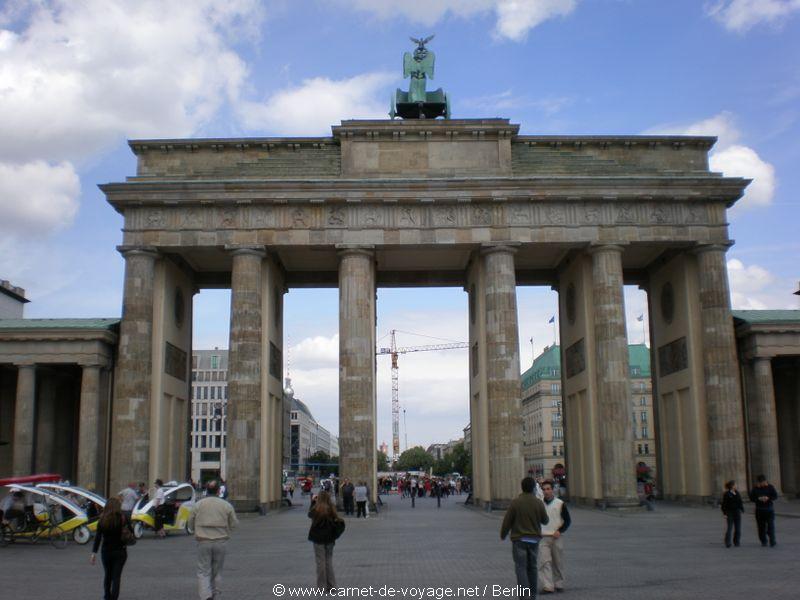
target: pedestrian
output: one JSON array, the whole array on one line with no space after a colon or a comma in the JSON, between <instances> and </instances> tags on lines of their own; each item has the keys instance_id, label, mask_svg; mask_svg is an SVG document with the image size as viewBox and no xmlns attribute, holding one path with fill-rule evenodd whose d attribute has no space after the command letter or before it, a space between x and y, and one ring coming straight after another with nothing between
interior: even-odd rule
<instances>
[{"instance_id":1,"label":"pedestrian","mask_svg":"<svg viewBox=\"0 0 800 600\"><path fill-rule=\"evenodd\" d=\"M127 551L123 536L123 529L127 529L129 537L134 536L130 521L126 519L122 512L120 498L112 497L107 500L99 519L89 564L95 565L97 551L101 548L101 561L104 571L104 600L115 600L119 599L122 572L127 559Z\"/></svg>"},{"instance_id":2,"label":"pedestrian","mask_svg":"<svg viewBox=\"0 0 800 600\"><path fill-rule=\"evenodd\" d=\"M312 520L308 535L308 540L313 542L316 566L317 586L322 593L326 594L336 587L332 556L336 540L344 530L345 524L343 520L338 517L335 507L328 492L323 491L317 496L313 497L308 515Z\"/></svg>"},{"instance_id":3,"label":"pedestrian","mask_svg":"<svg viewBox=\"0 0 800 600\"><path fill-rule=\"evenodd\" d=\"M733 543L736 547L740 546L741 530L741 516L744 511L743 501L741 496L738 492L735 481L731 480L725 484L725 490L721 503L721 509L723 514L726 518L727 524L724 542L726 547L730 549L732 540L731 535L733 531Z\"/></svg>"},{"instance_id":4,"label":"pedestrian","mask_svg":"<svg viewBox=\"0 0 800 600\"><path fill-rule=\"evenodd\" d=\"M357 510L357 519L363 515L367 519L366 507L368 496L368 490L365 482L361 481L357 487L356 485L354 492Z\"/></svg>"},{"instance_id":5,"label":"pedestrian","mask_svg":"<svg viewBox=\"0 0 800 600\"><path fill-rule=\"evenodd\" d=\"M127 487L119 492L119 496L121 503L121 509L128 522L131 522L132 512L134 510L136 503L139 498L139 494L137 492L137 484L134 482L130 482Z\"/></svg>"},{"instance_id":6,"label":"pedestrian","mask_svg":"<svg viewBox=\"0 0 800 600\"><path fill-rule=\"evenodd\" d=\"M354 510L354 486L349 479L344 479L342 487L342 498L345 515L352 515Z\"/></svg>"},{"instance_id":7,"label":"pedestrian","mask_svg":"<svg viewBox=\"0 0 800 600\"><path fill-rule=\"evenodd\" d=\"M778 498L777 490L767 481L766 477L763 475L758 475L756 483L749 495L751 501L755 503L755 516L757 524L759 540L762 546L767 546L767 539L769 539L769 544L772 548L776 545L775 522L775 518L773 502Z\"/></svg>"},{"instance_id":8,"label":"pedestrian","mask_svg":"<svg viewBox=\"0 0 800 600\"><path fill-rule=\"evenodd\" d=\"M220 481L218 494L221 499L227 500L228 496L228 492L226 480L222 479Z\"/></svg>"},{"instance_id":9,"label":"pedestrian","mask_svg":"<svg viewBox=\"0 0 800 600\"><path fill-rule=\"evenodd\" d=\"M512 501L505 514L501 527L500 536L503 541L510 534L512 545L512 554L514 562L517 582L521 590L520 596L535 598L538 590L538 569L537 562L538 548L542 534L541 527L549 522L549 518L543 502L534 495L535 481L530 477L525 477L521 482L522 493Z\"/></svg>"},{"instance_id":10,"label":"pedestrian","mask_svg":"<svg viewBox=\"0 0 800 600\"><path fill-rule=\"evenodd\" d=\"M153 501L154 513L154 526L157 537L166 537L166 533L163 528L164 520L166 511L164 485L162 479L156 479L154 483L156 487Z\"/></svg>"},{"instance_id":11,"label":"pedestrian","mask_svg":"<svg viewBox=\"0 0 800 600\"><path fill-rule=\"evenodd\" d=\"M219 495L219 483L213 479L206 486L207 496L198 501L189 518L189 529L193 530L197 543L197 571L199 595L201 600L217 600L221 595L220 587L226 551L226 547L231 531L238 523L234 508Z\"/></svg>"},{"instance_id":12,"label":"pedestrian","mask_svg":"<svg viewBox=\"0 0 800 600\"><path fill-rule=\"evenodd\" d=\"M550 481L546 481L541 484L544 505L548 516L548 523L542 526L542 539L539 545L538 565L539 575L544 593L560 592L564 590L564 568L563 535L571 525L571 518L566 503L555 495L554 484Z\"/></svg>"}]
</instances>

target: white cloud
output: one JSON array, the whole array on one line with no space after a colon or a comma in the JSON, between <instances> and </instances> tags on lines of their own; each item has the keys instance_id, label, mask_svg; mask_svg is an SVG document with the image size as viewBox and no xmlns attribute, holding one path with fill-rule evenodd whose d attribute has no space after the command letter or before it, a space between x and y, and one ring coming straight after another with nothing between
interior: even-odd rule
<instances>
[{"instance_id":1,"label":"white cloud","mask_svg":"<svg viewBox=\"0 0 800 600\"><path fill-rule=\"evenodd\" d=\"M717 136L718 140L709 157L710 170L721 172L726 176L747 178L753 180L746 190L744 196L734 205L733 214L738 214L744 209L770 205L774 197L777 184L777 180L774 167L762 159L755 150L739 142L741 134L731 113L724 111L714 116L688 125L662 125L649 130L645 133L709 136Z\"/></svg>"},{"instance_id":2,"label":"white cloud","mask_svg":"<svg viewBox=\"0 0 800 600\"><path fill-rule=\"evenodd\" d=\"M339 334L335 334L329 337L323 336L317 336L304 339L296 345L291 346L288 357L291 362L291 366L293 373L295 367L302 370L307 370L318 369L328 367L338 368L339 354Z\"/></svg>"},{"instance_id":3,"label":"white cloud","mask_svg":"<svg viewBox=\"0 0 800 600\"><path fill-rule=\"evenodd\" d=\"M718 0L706 5L706 13L718 21L728 30L739 32L744 32L761 23L779 24L793 13L800 10L800 0Z\"/></svg>"},{"instance_id":4,"label":"white cloud","mask_svg":"<svg viewBox=\"0 0 800 600\"><path fill-rule=\"evenodd\" d=\"M515 41L524 40L530 30L549 19L570 14L576 8L577 0L502 0L497 3L496 10L497 16L496 35Z\"/></svg>"},{"instance_id":5,"label":"white cloud","mask_svg":"<svg viewBox=\"0 0 800 600\"><path fill-rule=\"evenodd\" d=\"M300 85L278 91L261 103L245 101L240 104L240 116L246 127L265 131L271 134L314 135L330 135L330 125L344 118L388 118L389 84L397 79L393 74L378 72L358 75L350 78L337 80L321 77L304 80Z\"/></svg>"},{"instance_id":6,"label":"white cloud","mask_svg":"<svg viewBox=\"0 0 800 600\"><path fill-rule=\"evenodd\" d=\"M469 18L481 14L494 13L496 20L493 36L516 41L523 41L530 30L549 19L570 14L577 5L577 0L407 0L403 2L392 0L336 0L340 2L373 14L381 19L404 18L415 24L430 26L447 17Z\"/></svg>"},{"instance_id":7,"label":"white cloud","mask_svg":"<svg viewBox=\"0 0 800 600\"><path fill-rule=\"evenodd\" d=\"M200 0L192 2L149 0L56 0L38 3L30 10L19 32L4 30L0 36L0 135L4 142L0 149L0 159L23 161L35 159L60 160L87 156L127 136L175 136L191 134L209 120L225 101L237 98L246 74L246 66L230 45L227 32L243 20L259 21L261 9L257 0Z\"/></svg>"},{"instance_id":8,"label":"white cloud","mask_svg":"<svg viewBox=\"0 0 800 600\"><path fill-rule=\"evenodd\" d=\"M782 280L760 265L754 264L747 265L739 259L733 258L727 261L727 264L731 294L731 301L733 309L757 309L755 310L793 308L793 282Z\"/></svg>"},{"instance_id":9,"label":"white cloud","mask_svg":"<svg viewBox=\"0 0 800 600\"><path fill-rule=\"evenodd\" d=\"M751 148L740 145L733 145L723 150L715 152L710 156L709 163L712 171L718 171L730 176L739 176L752 179L743 199L736 204L734 208L741 208L759 206L769 206L775 194L776 180L774 167L760 158L756 151Z\"/></svg>"},{"instance_id":10,"label":"white cloud","mask_svg":"<svg viewBox=\"0 0 800 600\"><path fill-rule=\"evenodd\" d=\"M80 191L80 181L71 164L66 162L54 165L40 160L20 165L0 162L0 235L16 237L18 233L36 234L47 233L69 226L72 222L78 208L78 198Z\"/></svg>"}]
</instances>

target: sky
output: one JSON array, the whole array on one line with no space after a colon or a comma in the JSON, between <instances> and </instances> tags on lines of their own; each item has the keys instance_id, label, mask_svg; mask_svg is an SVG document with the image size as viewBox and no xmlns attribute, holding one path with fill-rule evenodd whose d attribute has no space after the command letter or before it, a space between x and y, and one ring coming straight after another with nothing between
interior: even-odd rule
<instances>
[{"instance_id":1,"label":"sky","mask_svg":"<svg viewBox=\"0 0 800 600\"><path fill-rule=\"evenodd\" d=\"M385 118L391 91L408 84L402 80L402 53L413 48L408 36L437 35L429 46L437 55L435 87L442 86L451 97L454 118L503 117L520 124L523 134L609 134L680 133L719 136L710 158L711 170L754 179L746 194L729 213L731 237L737 241L727 256L734 308L797 308L800 200L800 13L800 0L279 0L260 2L256 0L6 0L0 3L0 277L27 289L26 317L119 316L124 263L115 248L121 241L122 218L106 202L96 185L135 174L135 161L125 141L132 138L297 135L330 135L330 126L350 118ZM338 298L336 290L292 290L286 295L285 326L286 366L295 390L325 427L338 431ZM400 394L407 427L401 422L401 447L459 438L468 420L467 351L409 353L400 357ZM378 345L388 345L388 331L396 328L401 346L467 340L466 295L461 288L378 290ZM518 288L521 369L553 339L557 295L547 288ZM227 347L229 292L205 290L195 297L195 342L197 348ZM391 445L389 358L378 357L378 441ZM642 342L646 299L641 290L625 289L630 342Z\"/></svg>"}]
</instances>

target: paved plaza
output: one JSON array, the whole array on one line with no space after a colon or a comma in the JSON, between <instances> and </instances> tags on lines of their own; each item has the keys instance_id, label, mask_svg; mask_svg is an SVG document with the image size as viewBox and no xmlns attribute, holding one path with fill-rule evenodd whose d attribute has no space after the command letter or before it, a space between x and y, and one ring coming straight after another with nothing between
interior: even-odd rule
<instances>
[{"instance_id":1,"label":"paved plaza","mask_svg":"<svg viewBox=\"0 0 800 600\"><path fill-rule=\"evenodd\" d=\"M796 560L800 553L800 518L778 518L778 546L772 549L759 546L751 513L745 516L742 548L725 549L721 543L723 519L718 510L661 505L656 512L619 516L573 507L573 525L566 537L567 590L559 599L684 598L796 598L800 583ZM491 598L492 585L515 586L509 541L499 541L500 515L482 513L462 506L465 495L444 500L439 510L434 499L420 499L412 511L409 501L390 496L382 512L365 520L348 519L347 530L335 548L334 560L338 586L421 586L440 587L477 586ZM273 586L313 586L314 563L311 544L306 541L308 499L304 499L288 510L262 518L246 515L229 546L224 585L225 598L248 600L274 597ZM102 567L88 565L90 547L71 544L66 550L20 544L0 549L0 588L8 598L76 600L101 597ZM134 600L195 600L194 541L186 535L176 535L158 541L149 534L130 550L124 574L122 598Z\"/></svg>"}]
</instances>

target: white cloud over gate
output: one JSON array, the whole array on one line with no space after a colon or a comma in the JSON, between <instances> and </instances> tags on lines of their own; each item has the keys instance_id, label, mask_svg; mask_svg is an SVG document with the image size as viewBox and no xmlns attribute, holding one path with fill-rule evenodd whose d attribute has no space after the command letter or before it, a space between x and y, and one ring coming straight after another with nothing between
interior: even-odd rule
<instances>
[{"instance_id":1,"label":"white cloud over gate","mask_svg":"<svg viewBox=\"0 0 800 600\"><path fill-rule=\"evenodd\" d=\"M578 0L407 0L403 2L392 0L332 0L340 4L346 4L359 10L371 13L381 19L404 18L413 23L430 26L448 17L467 18L485 14L494 14L496 19L493 35L498 38L521 42L533 28L550 19L571 14L578 4Z\"/></svg>"},{"instance_id":2,"label":"white cloud over gate","mask_svg":"<svg viewBox=\"0 0 800 600\"><path fill-rule=\"evenodd\" d=\"M709 156L709 166L712 171L722 172L726 176L747 178L752 180L743 197L734 206L732 213L735 215L746 209L771 205L777 186L777 180L774 167L760 157L756 150L739 142L741 133L736 125L734 116L730 112L724 111L709 118L686 125L677 124L656 126L645 133L709 136L718 136L718 141Z\"/></svg>"}]
</instances>

